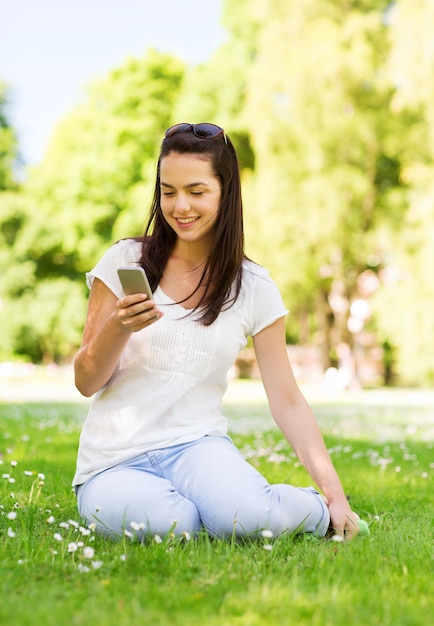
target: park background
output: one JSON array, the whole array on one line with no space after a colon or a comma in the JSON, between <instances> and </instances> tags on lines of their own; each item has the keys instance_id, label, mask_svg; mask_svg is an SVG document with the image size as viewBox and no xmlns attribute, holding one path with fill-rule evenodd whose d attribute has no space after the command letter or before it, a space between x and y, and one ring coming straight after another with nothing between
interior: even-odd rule
<instances>
[{"instance_id":1,"label":"park background","mask_svg":"<svg viewBox=\"0 0 434 626\"><path fill-rule=\"evenodd\" d=\"M434 236L434 73L434 0L93 0L0 0L0 623L24 626L123 626L144 622L158 626L366 626L425 626L433 620L433 479L434 334L432 317ZM298 379L316 415L328 449L354 509L367 521L372 535L345 542L316 540L309 535L265 537L256 542L210 541L206 534L193 541L156 537L143 544L134 541L133 527L118 544L106 540L82 525L71 486L79 435L88 404L74 388L70 363L81 337L87 298L84 275L113 241L142 231L151 193L159 141L167 125L179 121L213 121L225 127L239 149L244 187L247 254L270 269L290 310L287 328L288 348ZM232 379L223 403L232 436L245 457L272 481L308 485L310 478L273 424L260 380ZM238 374L255 377L255 363L247 351L238 360Z\"/></svg>"},{"instance_id":2,"label":"park background","mask_svg":"<svg viewBox=\"0 0 434 626\"><path fill-rule=\"evenodd\" d=\"M43 49L47 59L56 57L56 41L62 55L48 95L55 102L83 42L93 33L95 51L100 39L112 37L113 49L109 68L89 54L89 75L75 93L69 109L59 116L40 155L30 151L26 131L35 132L38 120L22 129L16 119L21 103L12 77L0 75L0 359L5 376L24 364L68 366L80 342L88 295L84 278L110 244L122 237L141 234L152 194L156 156L164 128L178 121L212 121L224 127L238 148L243 180L247 255L270 270L288 306L287 337L297 374L304 375L310 366L338 384L430 386L434 378L433 280L434 252L434 51L432 32L434 2L426 0L303 0L192 2L65 3L53 5L47 0L36 8L22 0L4 9L2 30L24 49L32 72L32 48L26 46L25 33L37 32L43 22L63 15L69 24L69 48L60 46L60 36L39 38L35 58ZM249 354L239 362L241 375L255 374ZM8 15L16 21L22 10L22 23L14 38L8 30ZM33 67L34 104L39 103L38 69ZM109 18L118 18L119 37L107 27ZM146 35L145 25L154 27L155 36ZM130 28L131 48L124 42Z\"/></svg>"}]
</instances>

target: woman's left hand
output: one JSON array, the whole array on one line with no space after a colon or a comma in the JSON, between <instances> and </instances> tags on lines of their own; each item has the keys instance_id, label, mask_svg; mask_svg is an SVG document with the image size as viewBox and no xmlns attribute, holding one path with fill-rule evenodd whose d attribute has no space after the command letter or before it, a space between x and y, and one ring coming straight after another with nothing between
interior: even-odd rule
<instances>
[{"instance_id":1,"label":"woman's left hand","mask_svg":"<svg viewBox=\"0 0 434 626\"><path fill-rule=\"evenodd\" d=\"M344 502L338 501L328 503L329 508L331 523L336 535L340 535L346 540L352 540L359 532L359 527L357 522L360 518L356 513L352 511L346 499Z\"/></svg>"}]
</instances>

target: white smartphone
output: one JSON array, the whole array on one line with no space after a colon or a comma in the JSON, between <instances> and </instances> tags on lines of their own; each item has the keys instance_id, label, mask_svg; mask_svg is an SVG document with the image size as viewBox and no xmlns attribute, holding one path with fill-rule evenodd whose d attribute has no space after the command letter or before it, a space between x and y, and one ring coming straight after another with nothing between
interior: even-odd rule
<instances>
[{"instance_id":1,"label":"white smartphone","mask_svg":"<svg viewBox=\"0 0 434 626\"><path fill-rule=\"evenodd\" d=\"M142 267L120 267L117 271L125 295L129 295L137 293L145 293L150 301L153 298L152 291L150 287L148 279L145 272Z\"/></svg>"}]
</instances>

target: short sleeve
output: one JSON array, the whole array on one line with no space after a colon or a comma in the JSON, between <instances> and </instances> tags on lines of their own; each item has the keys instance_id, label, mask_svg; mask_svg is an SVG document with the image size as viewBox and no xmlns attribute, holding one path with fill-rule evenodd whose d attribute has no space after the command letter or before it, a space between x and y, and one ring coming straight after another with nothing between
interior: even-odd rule
<instances>
[{"instance_id":1,"label":"short sleeve","mask_svg":"<svg viewBox=\"0 0 434 626\"><path fill-rule=\"evenodd\" d=\"M86 274L86 281L89 288L90 289L95 278L101 280L113 293L118 298L123 297L123 291L118 277L117 270L119 267L126 266L134 267L138 265L141 254L141 243L131 239L120 241L108 249L104 255L91 271Z\"/></svg>"},{"instance_id":2,"label":"short sleeve","mask_svg":"<svg viewBox=\"0 0 434 626\"><path fill-rule=\"evenodd\" d=\"M245 297L250 305L250 335L254 336L278 319L287 315L288 311L284 304L278 288L266 269L250 262L244 266L243 277L243 289L245 292Z\"/></svg>"}]
</instances>

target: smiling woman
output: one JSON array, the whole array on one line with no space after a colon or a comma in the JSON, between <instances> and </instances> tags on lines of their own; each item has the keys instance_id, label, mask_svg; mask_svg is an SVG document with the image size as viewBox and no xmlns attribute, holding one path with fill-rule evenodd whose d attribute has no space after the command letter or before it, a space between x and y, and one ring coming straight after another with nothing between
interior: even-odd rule
<instances>
[{"instance_id":1,"label":"smiling woman","mask_svg":"<svg viewBox=\"0 0 434 626\"><path fill-rule=\"evenodd\" d=\"M165 280L172 282L178 278L189 276L194 288L177 300L189 306L194 301L194 309L201 308L200 320L206 324L213 323L224 305L235 301L241 288L241 278L244 255L243 223L240 176L237 156L234 147L222 128L213 124L199 124L193 125L184 123L173 126L166 131L161 147L154 197L142 247L142 266L147 270L153 290ZM196 274L196 283L190 272Z\"/></svg>"},{"instance_id":2,"label":"smiling woman","mask_svg":"<svg viewBox=\"0 0 434 626\"><path fill-rule=\"evenodd\" d=\"M169 128L161 144L153 202L144 235L139 239L124 239L110 249L88 275L91 292L82 345L75 359L76 385L85 396L96 393L81 434L75 483L80 513L102 533L119 537L134 524L141 539L173 532L183 535L198 534L201 529L216 537L248 536L263 538L263 532L276 534L308 532L323 538L331 521L339 535L350 537L358 533L357 516L351 511L315 420L294 379L285 344L285 306L268 272L246 258L244 252L242 200L238 160L233 144L222 128L211 124L182 124ZM251 336L272 415L293 449L325 496L312 487L300 488L287 484L272 484L244 459L228 435L228 423L222 412L222 399L227 387L228 372ZM148 275L153 299L142 293L123 295L116 269L139 265Z\"/></svg>"}]
</instances>

